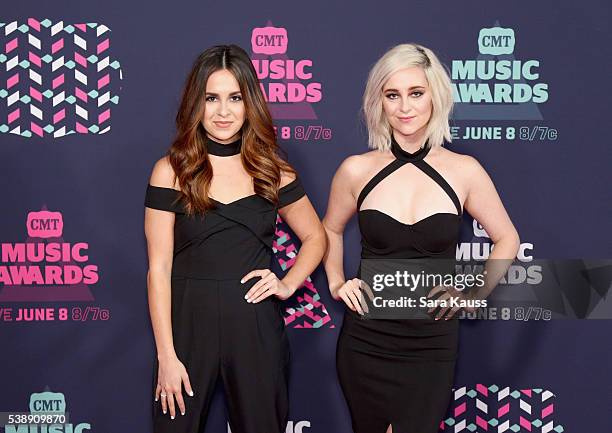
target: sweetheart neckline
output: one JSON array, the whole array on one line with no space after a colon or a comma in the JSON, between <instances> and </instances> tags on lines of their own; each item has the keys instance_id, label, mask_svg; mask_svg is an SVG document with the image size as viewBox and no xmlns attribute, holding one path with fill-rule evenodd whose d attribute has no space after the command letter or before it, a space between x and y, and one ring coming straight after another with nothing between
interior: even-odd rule
<instances>
[{"instance_id":1,"label":"sweetheart neckline","mask_svg":"<svg viewBox=\"0 0 612 433\"><path fill-rule=\"evenodd\" d=\"M245 196L229 202L225 203L217 200L211 197L209 197L209 199L217 204L223 205L224 206L228 206L244 200L247 199L254 197L260 197L256 194L250 194L252 195Z\"/></svg>"},{"instance_id":2,"label":"sweetheart neckline","mask_svg":"<svg viewBox=\"0 0 612 433\"><path fill-rule=\"evenodd\" d=\"M413 227L435 216L448 215L452 216L460 220L461 215L455 213L447 212L437 212L419 220L413 223L405 223L388 214L377 209L367 208L369 209L360 209L357 213L370 212L376 212L392 220L401 225L408 227Z\"/></svg>"},{"instance_id":3,"label":"sweetheart neckline","mask_svg":"<svg viewBox=\"0 0 612 433\"><path fill-rule=\"evenodd\" d=\"M209 197L210 200L218 204L225 206L229 206L242 201L248 199L255 197L262 197L255 193L254 193L249 195L245 196L226 203L219 201L211 197ZM299 179L297 177L287 184L279 188L279 194L283 190L291 185ZM181 191L174 188L168 187L162 187L148 184L152 187L169 190L177 192Z\"/></svg>"}]
</instances>

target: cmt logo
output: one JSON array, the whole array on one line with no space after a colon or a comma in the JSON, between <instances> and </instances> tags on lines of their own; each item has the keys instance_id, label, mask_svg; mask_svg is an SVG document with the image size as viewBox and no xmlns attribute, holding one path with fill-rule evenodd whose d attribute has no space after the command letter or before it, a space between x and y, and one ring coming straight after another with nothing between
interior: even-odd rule
<instances>
[{"instance_id":1,"label":"cmt logo","mask_svg":"<svg viewBox=\"0 0 612 433\"><path fill-rule=\"evenodd\" d=\"M511 54L514 52L515 38L514 30L510 28L495 27L491 28L484 28L480 30L478 39L479 53L484 54L496 55Z\"/></svg>"},{"instance_id":2,"label":"cmt logo","mask_svg":"<svg viewBox=\"0 0 612 433\"><path fill-rule=\"evenodd\" d=\"M268 27L254 28L252 32L251 41L252 52L255 53L268 55L279 54L284 54L287 52L288 42L287 30L284 28L278 28L270 26L266 26Z\"/></svg>"},{"instance_id":3,"label":"cmt logo","mask_svg":"<svg viewBox=\"0 0 612 433\"><path fill-rule=\"evenodd\" d=\"M38 415L23 421L21 417L14 417L14 420L4 425L4 433L10 433L45 432L61 432L84 433L92 430L92 425L86 422L76 423L68 422L68 415L65 398L63 393L50 391L46 386L45 391L38 393L32 393L30 397L29 407L31 415ZM53 425L36 420L36 418L41 418L45 415L51 415L53 418ZM29 420L29 423L20 423Z\"/></svg>"},{"instance_id":4,"label":"cmt logo","mask_svg":"<svg viewBox=\"0 0 612 433\"><path fill-rule=\"evenodd\" d=\"M44 205L41 210L28 212L26 224L28 238L21 242L0 242L0 302L42 302L69 301L90 301L95 300L89 286L99 282L98 265L90 262L88 242L68 242L63 237L64 223L62 213L48 210Z\"/></svg>"},{"instance_id":5,"label":"cmt logo","mask_svg":"<svg viewBox=\"0 0 612 433\"><path fill-rule=\"evenodd\" d=\"M122 72L119 61L113 57L109 28L99 23L66 24L62 21L56 22L28 18L26 22L0 23L0 133L8 133L28 138L35 136L56 138L76 133L83 134L101 134L109 132L112 107L118 104Z\"/></svg>"},{"instance_id":6,"label":"cmt logo","mask_svg":"<svg viewBox=\"0 0 612 433\"><path fill-rule=\"evenodd\" d=\"M61 212L41 211L36 212L29 212L26 221L28 236L42 238L50 238L62 236L63 230L63 218Z\"/></svg>"},{"instance_id":7,"label":"cmt logo","mask_svg":"<svg viewBox=\"0 0 612 433\"><path fill-rule=\"evenodd\" d=\"M63 393L47 392L40 393L32 393L30 397L29 407L32 414L41 413L65 413L66 409L66 405L65 398Z\"/></svg>"},{"instance_id":8,"label":"cmt logo","mask_svg":"<svg viewBox=\"0 0 612 433\"><path fill-rule=\"evenodd\" d=\"M473 232L475 237L481 237L490 238L488 234L485 230L483 226L475 219L473 221Z\"/></svg>"},{"instance_id":9,"label":"cmt logo","mask_svg":"<svg viewBox=\"0 0 612 433\"><path fill-rule=\"evenodd\" d=\"M275 120L283 119L292 120L318 119L311 104L322 101L323 94L321 82L317 81L313 69L313 58L291 58L287 55L288 47L287 29L273 26L271 22L267 22L265 27L254 27L251 33L252 63L260 83L261 89L272 115ZM282 138L289 138L289 134L285 134L280 133Z\"/></svg>"},{"instance_id":10,"label":"cmt logo","mask_svg":"<svg viewBox=\"0 0 612 433\"><path fill-rule=\"evenodd\" d=\"M515 57L515 31L511 28L501 27L497 21L494 26L480 29L478 33L478 54L476 59L452 59L451 75L455 105L453 119L458 120L540 120L544 119L537 106L549 100L549 84L541 79L540 72L540 58L522 59Z\"/></svg>"}]
</instances>

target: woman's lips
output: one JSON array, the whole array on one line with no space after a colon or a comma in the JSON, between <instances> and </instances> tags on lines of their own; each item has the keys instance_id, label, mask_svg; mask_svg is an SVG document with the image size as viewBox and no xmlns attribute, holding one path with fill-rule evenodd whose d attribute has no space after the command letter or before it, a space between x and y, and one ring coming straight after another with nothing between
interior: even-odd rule
<instances>
[{"instance_id":1,"label":"woman's lips","mask_svg":"<svg viewBox=\"0 0 612 433\"><path fill-rule=\"evenodd\" d=\"M398 119L402 122L408 123L409 122L413 120L416 116L409 116L405 117L398 117Z\"/></svg>"},{"instance_id":2,"label":"woman's lips","mask_svg":"<svg viewBox=\"0 0 612 433\"><path fill-rule=\"evenodd\" d=\"M213 122L217 127L222 128L226 128L230 126L233 122L231 121L215 121Z\"/></svg>"}]
</instances>

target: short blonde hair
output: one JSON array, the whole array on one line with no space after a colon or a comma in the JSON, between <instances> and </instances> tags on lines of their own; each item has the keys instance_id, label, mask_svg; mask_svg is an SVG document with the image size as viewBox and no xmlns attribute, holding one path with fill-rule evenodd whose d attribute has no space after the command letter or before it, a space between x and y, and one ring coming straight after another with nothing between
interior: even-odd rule
<instances>
[{"instance_id":1,"label":"short blonde hair","mask_svg":"<svg viewBox=\"0 0 612 433\"><path fill-rule=\"evenodd\" d=\"M398 45L387 51L376 63L370 71L363 99L363 112L368 132L370 148L381 150L389 149L391 142L391 128L384 114L382 102L383 95L382 88L391 75L399 70L417 66L423 69L431 89L432 101L432 114L428 123L426 135L428 147L441 146L445 140L451 142L451 137L449 123L449 118L453 105L452 85L448 74L434 53L428 48L416 44L409 43Z\"/></svg>"}]
</instances>

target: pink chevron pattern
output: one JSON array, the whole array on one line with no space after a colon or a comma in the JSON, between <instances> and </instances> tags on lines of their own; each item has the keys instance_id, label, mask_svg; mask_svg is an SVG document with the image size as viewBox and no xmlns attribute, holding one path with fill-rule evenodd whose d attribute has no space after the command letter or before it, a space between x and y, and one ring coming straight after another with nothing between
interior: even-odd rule
<instances>
[{"instance_id":1,"label":"pink chevron pattern","mask_svg":"<svg viewBox=\"0 0 612 433\"><path fill-rule=\"evenodd\" d=\"M0 132L18 135L25 137L50 137L57 138L76 133L89 134L102 134L110 131L112 108L118 104L122 72L119 62L113 58L109 28L100 23L66 24L62 21L54 23L47 19L28 18L25 23L13 22L0 24L0 96Z\"/></svg>"},{"instance_id":2,"label":"pink chevron pattern","mask_svg":"<svg viewBox=\"0 0 612 433\"><path fill-rule=\"evenodd\" d=\"M476 432L515 433L522 432L545 433L563 433L565 427L553 420L555 395L550 391L539 388L512 390L508 387L503 388L493 385L476 384L474 388L462 387L454 389L454 400L449 410L450 416L440 423L440 432L458 433L462 432L471 433Z\"/></svg>"},{"instance_id":3,"label":"pink chevron pattern","mask_svg":"<svg viewBox=\"0 0 612 433\"><path fill-rule=\"evenodd\" d=\"M285 324L294 328L320 328L325 325L332 328L334 327L331 317L325 306L320 300L320 296L310 277L309 276L291 299L286 303L285 312ZM298 252L298 248L289 233L290 230L280 217L277 217L275 237L273 243L273 249L276 259L282 270L286 272L294 264Z\"/></svg>"}]
</instances>

